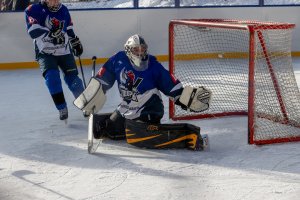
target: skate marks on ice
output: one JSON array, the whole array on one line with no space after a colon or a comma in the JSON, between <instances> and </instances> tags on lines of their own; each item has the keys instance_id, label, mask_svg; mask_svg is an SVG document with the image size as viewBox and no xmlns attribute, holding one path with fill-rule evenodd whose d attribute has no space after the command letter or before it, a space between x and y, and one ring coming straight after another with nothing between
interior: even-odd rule
<instances>
[{"instance_id":1,"label":"skate marks on ice","mask_svg":"<svg viewBox=\"0 0 300 200\"><path fill-rule=\"evenodd\" d=\"M175 150L149 150L137 148L127 144L125 141L118 141L104 140L100 145L96 153L102 155L120 155L127 154L128 156L141 153L145 156L145 163L148 163L147 158L153 154L155 159L165 160L167 162L177 162L199 164L206 164L246 170L258 169L300 174L299 151L298 143L277 144L262 146L247 145L246 127L247 117L242 118L238 117L229 119L203 120L200 122L196 120L190 122L198 124L201 128L201 133L209 134L210 148L210 152L195 152L183 149ZM0 142L0 154L7 155L21 159L39 162L52 163L64 166L77 167L81 167L81 161L87 158L87 121L82 121L81 124L69 124L67 128L58 126L54 124L50 125L51 128L45 127L35 127L23 133L6 137L10 142L6 143ZM88 168L98 168L92 162L90 166L84 165ZM95 157L95 164L99 158Z\"/></svg>"},{"instance_id":2,"label":"skate marks on ice","mask_svg":"<svg viewBox=\"0 0 300 200\"><path fill-rule=\"evenodd\" d=\"M9 72L11 75L1 77L1 81L11 83L2 88L10 102L0 101L2 110L0 118L1 129L0 134L0 169L0 199L10 200L67 199L60 195L73 199L95 199L195 199L241 199L245 200L268 199L284 199L295 200L299 198L300 190L300 171L299 143L292 143L257 146L247 145L247 118L227 118L212 120L194 120L188 121L201 127L201 133L208 134L210 143L210 152L195 152L187 150L147 150L129 146L125 141L104 141L99 147L94 156L87 153L87 120L81 119L81 113L70 105L70 123L66 126L58 121L56 109L51 109L52 104L43 85L35 82L43 82L42 78L37 80L38 75L35 69L22 72L23 81L21 95L14 92L19 90L20 84L16 82L10 82L10 79L21 73ZM34 99L28 93L33 91L27 89L33 86L39 87L34 91ZM34 185L18 178L16 174L36 184ZM37 103L35 107L27 106L35 102L45 102L45 104ZM14 108L19 113L11 112L10 108ZM20 97L25 99L20 105ZM39 113L29 117L29 113ZM15 126L11 126L12 122L16 122ZM48 189L43 189L38 184ZM67 99L73 99L70 95Z\"/></svg>"},{"instance_id":3,"label":"skate marks on ice","mask_svg":"<svg viewBox=\"0 0 300 200\"><path fill-rule=\"evenodd\" d=\"M91 156L84 151L85 158L76 161L82 162L82 166L71 167L54 164L38 163L34 161L19 161L19 165L18 170L11 171L12 177L6 179L5 182L14 186L18 190L17 194L23 193L29 193L34 197L30 199L40 199L39 194L43 193L49 199L65 198L68 199L95 199L99 198L103 195L110 194L116 189L120 187L127 188L122 184L127 181L127 177L131 177L131 181L137 179L143 179L142 176L168 177L172 177L176 179L181 176L158 169L152 168L149 164L137 163L134 161L135 159L148 160L152 160L157 158L159 154L154 153L154 154L150 156L144 152L139 152L135 155L134 153L128 154L128 152L122 153L112 149L111 148L107 154L101 154L101 153ZM65 159L67 165L71 165L70 160ZM11 191L10 195L12 196L16 193ZM15 181L16 178L22 181ZM93 171L89 169L93 167Z\"/></svg>"},{"instance_id":4,"label":"skate marks on ice","mask_svg":"<svg viewBox=\"0 0 300 200\"><path fill-rule=\"evenodd\" d=\"M41 190L45 190L50 193L57 195L58 197L62 197L62 198L71 200L73 199L69 197L64 195L64 194L57 192L44 186L43 187L43 183L36 183L26 178L26 175L30 175L35 173L34 172L27 170L18 170L20 171L16 171L12 173L12 175L18 178L23 181L33 185L34 186L35 186L41 189Z\"/></svg>"},{"instance_id":5,"label":"skate marks on ice","mask_svg":"<svg viewBox=\"0 0 300 200\"><path fill-rule=\"evenodd\" d=\"M208 131L211 146L209 152L197 152L186 150L154 150L140 149L129 145L124 141L118 141L104 140L94 155L87 154L86 139L86 133L80 133L81 130L70 128L69 133L53 131L52 135L45 136L42 140L38 139L38 133L34 132L22 138L30 137L15 155L13 151L7 152L12 157L13 168L9 165L6 158L0 165L0 176L4 172L12 175L2 180L12 188L17 189L17 194L27 195L33 199L43 199L46 195L47 199L116 199L125 194L124 199L143 198L142 193L147 194L147 199L157 199L159 194L162 199L178 199L183 194L187 195L187 199L201 198L200 193L206 193L205 199L217 199L221 195L230 199L237 197L241 199L253 199L249 191L257 192L259 197L264 198L264 191L270 192L274 191L278 197L289 196L288 191L294 195L299 185L299 165L295 161L299 160L298 154L293 152L298 149L295 144L264 146L260 147L250 146L241 142L245 136L240 136L239 132L228 132L229 121L227 127L223 125L201 129ZM13 191L8 191L9 197L16 197ZM152 191L158 191L157 195L148 192L147 188ZM19 179L20 175L33 183ZM0 158L6 157L1 149ZM231 190L231 194L227 193L222 192ZM289 166L284 166L284 163L289 163ZM256 182L259 176L260 183ZM216 124L221 123L215 120Z\"/></svg>"},{"instance_id":6,"label":"skate marks on ice","mask_svg":"<svg viewBox=\"0 0 300 200\"><path fill-rule=\"evenodd\" d=\"M63 189L52 189L54 183L50 183L55 181L42 182L38 182L32 178L35 174L34 172L27 170L20 170L12 173L13 176L21 180L30 186L31 184L31 191L36 191L37 193L41 192L46 193L47 198L52 199L84 200L87 199L94 199L106 193L112 192L113 190L117 188L124 183L127 178L127 174L125 173L119 174L117 178L115 175L115 173L113 179L110 174L101 173L103 174L99 177L96 178L101 180L106 183L105 185L101 184L97 184L97 180L93 177L86 177L93 181L85 180L87 185L88 183L92 189L86 188L76 188L76 186L73 182L74 185L72 187L75 185L75 189L80 189L79 190L86 189L83 191L88 191L83 193L84 195L77 193L79 192L73 191L69 192L68 190ZM64 175L71 172L68 172L54 180L57 182L57 179L62 179ZM31 195L31 198L34 199L40 195ZM108 185L107 183L108 179L110 181ZM99 194L99 190L97 187L101 188Z\"/></svg>"}]
</instances>

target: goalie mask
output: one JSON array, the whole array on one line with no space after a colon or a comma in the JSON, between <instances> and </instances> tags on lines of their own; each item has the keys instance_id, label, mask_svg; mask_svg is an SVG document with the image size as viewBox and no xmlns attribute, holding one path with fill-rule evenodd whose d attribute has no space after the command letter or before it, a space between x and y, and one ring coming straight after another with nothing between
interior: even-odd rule
<instances>
[{"instance_id":1,"label":"goalie mask","mask_svg":"<svg viewBox=\"0 0 300 200\"><path fill-rule=\"evenodd\" d=\"M134 66L138 69L146 69L148 66L148 55L147 51L148 47L144 39L140 36L136 34L136 35L131 36L126 42L124 46L126 55Z\"/></svg>"},{"instance_id":2,"label":"goalie mask","mask_svg":"<svg viewBox=\"0 0 300 200\"><path fill-rule=\"evenodd\" d=\"M56 12L61 8L62 4L61 5L60 0L41 0L41 2L42 4L47 6L48 9L52 12Z\"/></svg>"}]
</instances>

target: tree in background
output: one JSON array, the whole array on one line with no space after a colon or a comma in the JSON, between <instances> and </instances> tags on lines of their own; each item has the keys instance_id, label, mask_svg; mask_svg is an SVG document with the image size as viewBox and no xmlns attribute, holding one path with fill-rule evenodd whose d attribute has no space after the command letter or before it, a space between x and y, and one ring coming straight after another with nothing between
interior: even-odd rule
<instances>
[{"instance_id":1,"label":"tree in background","mask_svg":"<svg viewBox=\"0 0 300 200\"><path fill-rule=\"evenodd\" d=\"M13 0L2 0L1 5L1 9L0 10L3 11L8 11L12 10L13 4Z\"/></svg>"},{"instance_id":2,"label":"tree in background","mask_svg":"<svg viewBox=\"0 0 300 200\"><path fill-rule=\"evenodd\" d=\"M29 0L0 0L0 11L22 11L26 9L26 7L28 7L30 5L31 1Z\"/></svg>"},{"instance_id":3,"label":"tree in background","mask_svg":"<svg viewBox=\"0 0 300 200\"><path fill-rule=\"evenodd\" d=\"M30 0L14 0L14 10L18 11L22 11L26 9L29 5L30 4Z\"/></svg>"}]
</instances>

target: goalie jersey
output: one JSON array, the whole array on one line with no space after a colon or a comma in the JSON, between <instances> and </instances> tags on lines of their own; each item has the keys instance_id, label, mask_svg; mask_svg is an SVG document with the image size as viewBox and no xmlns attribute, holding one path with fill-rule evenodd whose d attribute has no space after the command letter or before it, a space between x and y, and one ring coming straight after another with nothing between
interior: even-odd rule
<instances>
[{"instance_id":1,"label":"goalie jersey","mask_svg":"<svg viewBox=\"0 0 300 200\"><path fill-rule=\"evenodd\" d=\"M73 30L73 24L67 7L62 4L60 8L57 12L51 12L46 6L41 3L33 4L26 8L25 13L25 18L27 27L27 31L30 36L34 41L35 49L36 54L40 53L45 54L55 55L56 56L70 54L70 49L68 43L68 36L75 37L75 34ZM64 44L56 44L56 45L51 42L51 38L49 38L48 33L58 28L58 27L62 28L62 33L64 34L65 40Z\"/></svg>"},{"instance_id":2,"label":"goalie jersey","mask_svg":"<svg viewBox=\"0 0 300 200\"><path fill-rule=\"evenodd\" d=\"M109 59L98 72L96 76L102 82L104 93L113 86L114 82L117 81L118 87L122 100L117 109L126 119L138 119L144 117L148 119L153 116L160 119L163 117L164 111L163 102L161 96L160 91L175 101L179 98L183 90L182 85L179 80L178 80L173 76L158 62L154 56L149 55L149 61L147 69L139 70L133 67L125 52L124 51L120 51Z\"/></svg>"}]
</instances>

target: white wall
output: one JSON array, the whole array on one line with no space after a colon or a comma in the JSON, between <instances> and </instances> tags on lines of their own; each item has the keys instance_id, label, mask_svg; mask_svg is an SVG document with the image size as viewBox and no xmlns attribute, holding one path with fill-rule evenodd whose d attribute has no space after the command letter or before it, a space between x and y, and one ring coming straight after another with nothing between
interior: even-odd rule
<instances>
[{"instance_id":1,"label":"white wall","mask_svg":"<svg viewBox=\"0 0 300 200\"><path fill-rule=\"evenodd\" d=\"M300 20L300 7L258 7L250 8L197 8L175 9L153 9L131 10L116 10L72 11L71 15L73 19L75 31L82 41L84 48L83 58L90 58L95 55L99 58L108 57L118 50L123 48L123 45L128 37L134 33L138 33L144 36L149 46L150 52L155 55L164 55L168 54L168 24L171 19L206 18L218 18L235 19L254 20L273 21L295 23L296 27L293 36L292 51L300 51L300 26L298 27ZM24 13L0 13L0 63L15 62L34 61L34 56L32 40L29 37L26 32L24 17Z\"/></svg>"}]
</instances>

